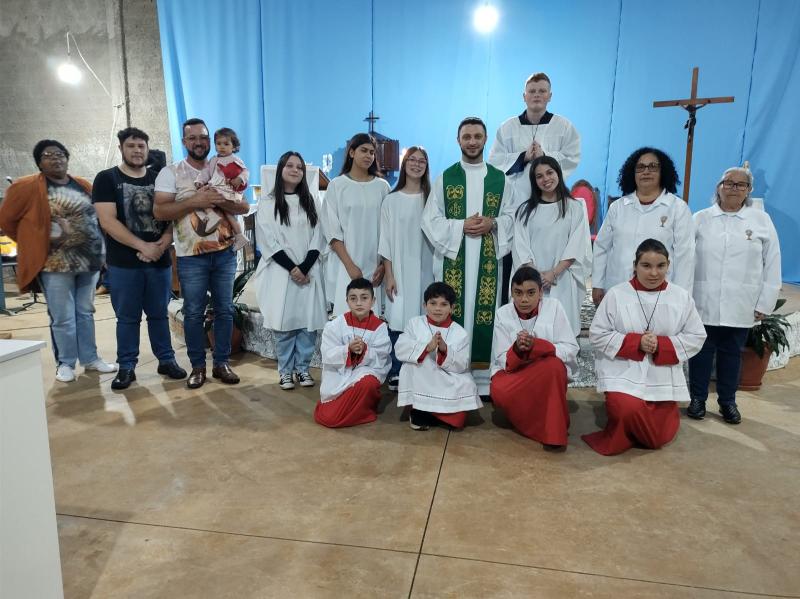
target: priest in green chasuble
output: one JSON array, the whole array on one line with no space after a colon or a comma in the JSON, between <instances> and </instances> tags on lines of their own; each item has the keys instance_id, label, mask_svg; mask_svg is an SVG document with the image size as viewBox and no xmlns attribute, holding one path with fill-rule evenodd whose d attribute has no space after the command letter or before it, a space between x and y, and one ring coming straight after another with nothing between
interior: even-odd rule
<instances>
[{"instance_id":1,"label":"priest in green chasuble","mask_svg":"<svg viewBox=\"0 0 800 599\"><path fill-rule=\"evenodd\" d=\"M468 117L459 124L457 140L461 149L461 159L443 172L433 185L423 213L422 228L434 248L434 277L447 283L456 290L458 298L453 308L453 319L463 326L471 337L471 357L473 374L481 395L489 395L489 368L495 311L499 306L502 277L502 257L510 252L513 231L514 213L518 203L504 173L484 161L483 152L487 137L485 124L478 117Z\"/></svg>"}]
</instances>

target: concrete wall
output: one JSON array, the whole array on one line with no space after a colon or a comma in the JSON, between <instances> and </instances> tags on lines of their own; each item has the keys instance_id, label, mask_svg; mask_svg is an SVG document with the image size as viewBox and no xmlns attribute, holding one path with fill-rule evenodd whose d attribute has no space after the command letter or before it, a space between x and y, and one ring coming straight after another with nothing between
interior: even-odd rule
<instances>
[{"instance_id":1,"label":"concrete wall","mask_svg":"<svg viewBox=\"0 0 800 599\"><path fill-rule=\"evenodd\" d=\"M129 125L144 129L150 136L150 146L171 154L156 7L155 0L71 0L65 3L46 0L2 0L0 7L0 177L16 177L37 172L31 153L36 142L44 138L60 140L71 152L69 173L91 178L100 170L120 162L115 132ZM82 81L74 86L63 83L56 77L56 69L66 58L66 32L72 32L83 55L110 93L110 98L86 69L72 45L73 63L83 71ZM8 186L3 180L0 191Z\"/></svg>"}]
</instances>

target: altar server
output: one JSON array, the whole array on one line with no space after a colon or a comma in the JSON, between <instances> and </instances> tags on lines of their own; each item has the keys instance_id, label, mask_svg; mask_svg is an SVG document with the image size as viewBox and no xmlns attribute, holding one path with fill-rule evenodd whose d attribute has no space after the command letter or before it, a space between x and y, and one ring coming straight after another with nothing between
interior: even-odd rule
<instances>
[{"instance_id":1,"label":"altar server","mask_svg":"<svg viewBox=\"0 0 800 599\"><path fill-rule=\"evenodd\" d=\"M726 170L717 184L713 206L694 214L697 248L694 290L694 298L708 336L701 351L689 360L689 372L691 401L686 413L693 419L704 419L712 367L716 359L716 388L720 413L728 424L737 424L742 420L735 400L739 382L742 350L750 327L774 309L781 286L781 257L778 237L770 216L762 210L752 207L751 193L753 178L749 169L734 167Z\"/></svg>"},{"instance_id":2,"label":"altar server","mask_svg":"<svg viewBox=\"0 0 800 599\"><path fill-rule=\"evenodd\" d=\"M376 159L376 142L370 134L360 132L350 140L341 174L333 179L328 186L322 208L322 221L323 231L332 251L327 260L326 267L332 271L328 278L333 288L325 291L334 303L333 310L334 315L341 315L348 309L345 300L347 286L351 280L363 277L368 279L376 289L380 287L384 274L384 267L379 257L378 248L380 227L381 205L390 188L387 182L379 176L380 168Z\"/></svg>"},{"instance_id":3,"label":"altar server","mask_svg":"<svg viewBox=\"0 0 800 599\"><path fill-rule=\"evenodd\" d=\"M531 184L529 173L533 159L546 155L555 158L561 166L564 178L568 178L578 166L581 155L580 136L571 122L564 117L547 111L548 104L552 97L550 78L544 73L534 73L526 80L523 95L526 108L519 116L512 117L503 122L497 131L496 138L489 155L488 161L509 176L518 198L530 198Z\"/></svg>"},{"instance_id":4,"label":"altar server","mask_svg":"<svg viewBox=\"0 0 800 599\"><path fill-rule=\"evenodd\" d=\"M494 405L504 411L514 428L522 434L541 443L547 448L566 446L569 415L566 400L567 381L577 370L577 356L579 348L562 305L555 299L542 296L542 278L539 272L530 266L524 266L516 271L511 281L512 302L499 308L496 315L492 348L491 395Z\"/></svg>"},{"instance_id":5,"label":"altar server","mask_svg":"<svg viewBox=\"0 0 800 599\"><path fill-rule=\"evenodd\" d=\"M314 417L319 424L332 428L352 426L374 421L377 417L376 408L380 398L380 388L389 370L391 345L386 324L372 312L375 300L372 282L362 278L356 278L349 283L346 290L346 303L350 310L328 322L323 329L321 351L323 364L320 391L320 401L316 407Z\"/></svg>"},{"instance_id":6,"label":"altar server","mask_svg":"<svg viewBox=\"0 0 800 599\"><path fill-rule=\"evenodd\" d=\"M590 329L590 340L596 355L597 391L605 392L608 421L605 429L582 437L597 452L604 455L619 454L634 446L656 449L671 441L677 433L680 421L677 402L690 400L681 364L697 353L703 345L706 334L692 298L686 290L666 280L670 256L663 242L648 238L638 246L635 255L633 279L610 288L598 308Z\"/></svg>"},{"instance_id":7,"label":"altar server","mask_svg":"<svg viewBox=\"0 0 800 599\"><path fill-rule=\"evenodd\" d=\"M268 196L260 200L256 220L256 240L262 256L255 274L256 297L263 319L263 327L274 331L281 389L288 390L295 388L294 379L303 387L314 386L314 381L308 370L316 346L317 332L323 328L327 320L326 305L319 257L324 245L319 218L320 206L308 188L305 163L301 155L290 150L280 157L274 189Z\"/></svg>"},{"instance_id":8,"label":"altar server","mask_svg":"<svg viewBox=\"0 0 800 599\"><path fill-rule=\"evenodd\" d=\"M502 172L483 161L483 151L486 141L486 128L482 120L476 117L467 117L459 125L457 138L461 151L461 160L448 168L436 179L423 212L422 228L434 248L434 278L448 283L456 291L457 299L453 309L453 319L464 327L472 340L471 355L473 373L481 395L488 395L492 331L495 311L500 302L502 274L502 257L510 252L514 215L516 206L513 189Z\"/></svg>"},{"instance_id":9,"label":"altar server","mask_svg":"<svg viewBox=\"0 0 800 599\"><path fill-rule=\"evenodd\" d=\"M433 281L433 249L421 229L422 214L430 188L428 155L424 148L412 145L405 153L396 186L384 200L381 213L379 252L385 268L384 287L386 298L384 316L388 323L390 337L394 346L410 318L421 315L423 290ZM397 391L401 363L392 351L392 366L388 378L389 390Z\"/></svg>"},{"instance_id":10,"label":"altar server","mask_svg":"<svg viewBox=\"0 0 800 599\"><path fill-rule=\"evenodd\" d=\"M424 293L425 316L415 316L409 320L395 347L398 359L403 362L400 374L398 400L398 406L411 406L409 422L413 430L426 430L438 421L443 422L455 428L463 428L467 410L479 409L482 405L476 385L470 373L470 341L465 329L451 319L452 307L456 300L456 292L444 282L435 282L428 286Z\"/></svg>"},{"instance_id":11,"label":"altar server","mask_svg":"<svg viewBox=\"0 0 800 599\"><path fill-rule=\"evenodd\" d=\"M541 273L543 296L558 300L563 307L575 337L581 333L580 308L586 294L586 280L591 270L591 253L590 234L585 204L571 197L564 183L558 162L550 156L542 156L532 161L530 173L532 189L530 198L519 207L516 214L512 249L514 270L523 265L531 265Z\"/></svg>"},{"instance_id":12,"label":"altar server","mask_svg":"<svg viewBox=\"0 0 800 599\"><path fill-rule=\"evenodd\" d=\"M659 149L643 147L632 153L626 160L619 172L618 183L624 195L612 203L594 243L592 279L592 294L595 305L599 305L606 290L629 279L630 259L643 239L652 238L662 241L672 257L667 278L691 293L694 275L695 238L691 213L686 203L675 194L679 180L674 164L670 157Z\"/></svg>"}]
</instances>

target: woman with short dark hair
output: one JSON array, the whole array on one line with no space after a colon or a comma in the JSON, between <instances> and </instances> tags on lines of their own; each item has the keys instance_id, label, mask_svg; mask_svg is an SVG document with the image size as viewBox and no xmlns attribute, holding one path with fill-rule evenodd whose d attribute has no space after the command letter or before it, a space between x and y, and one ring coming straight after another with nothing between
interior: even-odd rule
<instances>
[{"instance_id":1,"label":"woman with short dark hair","mask_svg":"<svg viewBox=\"0 0 800 599\"><path fill-rule=\"evenodd\" d=\"M68 174L69 150L59 141L46 139L38 142L33 150L33 157L41 173L20 178L8 188L5 199L0 206L0 227L19 244L17 279L21 291L28 290L36 279L44 292L48 307L53 348L57 365L56 381L67 382L74 381L76 364L79 359L85 369L108 373L116 371L117 365L107 363L98 357L95 340L94 301L96 283L105 260L105 245L91 197L91 183Z\"/></svg>"},{"instance_id":2,"label":"woman with short dark hair","mask_svg":"<svg viewBox=\"0 0 800 599\"><path fill-rule=\"evenodd\" d=\"M619 172L618 182L624 195L611 205L595 240L594 247L592 277L592 294L595 305L599 305L606 290L630 278L630 259L639 244L646 238L653 238L662 242L671 255L671 266L667 278L691 293L694 274L694 229L690 210L685 202L675 195L679 181L674 164L670 157L662 151L651 147L642 147L633 152L626 160Z\"/></svg>"}]
</instances>

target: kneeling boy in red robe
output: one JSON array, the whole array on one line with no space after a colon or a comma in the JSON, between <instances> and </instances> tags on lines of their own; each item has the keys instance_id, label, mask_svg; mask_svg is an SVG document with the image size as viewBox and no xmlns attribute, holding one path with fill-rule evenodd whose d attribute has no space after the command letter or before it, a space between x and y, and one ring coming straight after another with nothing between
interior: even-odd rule
<instances>
[{"instance_id":1,"label":"kneeling boy in red robe","mask_svg":"<svg viewBox=\"0 0 800 599\"><path fill-rule=\"evenodd\" d=\"M517 270L512 279L511 290L513 302L497 309L494 326L490 393L495 406L503 410L514 428L522 434L541 443L546 447L566 446L569 416L566 400L567 379L577 368L576 358L579 349L566 313L558 300L541 296L542 282L540 272L529 266L524 266Z\"/></svg>"},{"instance_id":2,"label":"kneeling boy in red robe","mask_svg":"<svg viewBox=\"0 0 800 599\"><path fill-rule=\"evenodd\" d=\"M380 398L380 387L387 375L391 364L390 356L391 344L386 323L373 314L372 310L375 300L372 284L364 278L358 278L351 281L347 287L347 303L350 310L325 325L322 336L321 350L323 367L320 388L320 401L316 407L314 415L316 422L330 428L353 426L374 421L377 417L376 408Z\"/></svg>"}]
</instances>

